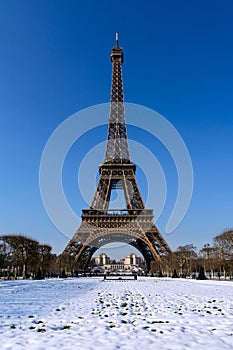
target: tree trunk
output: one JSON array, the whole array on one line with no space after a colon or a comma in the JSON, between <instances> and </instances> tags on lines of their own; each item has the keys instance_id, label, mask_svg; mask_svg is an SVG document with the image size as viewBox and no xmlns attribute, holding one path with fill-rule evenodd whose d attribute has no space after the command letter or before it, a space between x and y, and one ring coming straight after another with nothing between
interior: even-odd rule
<instances>
[{"instance_id":1,"label":"tree trunk","mask_svg":"<svg viewBox=\"0 0 233 350\"><path fill-rule=\"evenodd\" d=\"M24 263L23 266L23 279L26 279L27 278L26 274L27 268L26 263Z\"/></svg>"},{"instance_id":2,"label":"tree trunk","mask_svg":"<svg viewBox=\"0 0 233 350\"><path fill-rule=\"evenodd\" d=\"M14 270L14 279L17 280L17 267L15 267Z\"/></svg>"}]
</instances>

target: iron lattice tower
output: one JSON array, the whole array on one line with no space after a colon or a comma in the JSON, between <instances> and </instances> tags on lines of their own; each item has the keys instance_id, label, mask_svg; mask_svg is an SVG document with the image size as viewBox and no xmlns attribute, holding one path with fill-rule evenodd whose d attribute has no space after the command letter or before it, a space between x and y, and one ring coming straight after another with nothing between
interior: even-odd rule
<instances>
[{"instance_id":1,"label":"iron lattice tower","mask_svg":"<svg viewBox=\"0 0 233 350\"><path fill-rule=\"evenodd\" d=\"M133 246L139 250L145 258L148 270L150 269L151 261L155 260L160 263L162 256L170 255L172 251L154 224L154 220L153 209L146 209L136 181L135 172L137 167L130 160L125 116L122 74L123 51L118 44L118 33L116 33L116 45L111 51L112 73L111 99L107 141L104 162L99 167L99 181L89 209L82 209L82 223L64 250L62 256L67 255L73 258L76 270L84 270L87 266L91 258L95 251L105 244L118 241L127 243ZM122 189L124 192L125 204L125 209L109 209L111 193L113 189Z\"/></svg>"}]
</instances>

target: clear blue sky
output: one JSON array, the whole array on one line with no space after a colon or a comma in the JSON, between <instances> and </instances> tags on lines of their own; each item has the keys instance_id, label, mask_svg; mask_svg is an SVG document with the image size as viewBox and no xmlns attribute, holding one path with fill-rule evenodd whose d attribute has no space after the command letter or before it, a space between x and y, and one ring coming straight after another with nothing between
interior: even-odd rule
<instances>
[{"instance_id":1,"label":"clear blue sky","mask_svg":"<svg viewBox=\"0 0 233 350\"><path fill-rule=\"evenodd\" d=\"M233 145L233 23L232 19L233 5L232 0L158 1L87 1L1 0L0 5L0 114L1 121L0 138L1 167L0 172L0 233L22 233L52 245L55 253L60 253L69 241L51 223L42 205L39 188L39 167L41 155L48 138L57 126L70 115L86 107L109 101L111 77L110 51L114 44L115 31L120 31L120 45L124 48L125 59L123 69L125 100L152 108L167 118L177 129L188 147L193 163L195 181L192 201L186 216L174 233L164 236L173 249L180 245L192 243L199 248L206 243L212 243L212 238L226 228L233 227L233 165L232 161ZM80 214L82 208L86 207L77 188L76 173L81 157L75 154L75 146L65 168L64 188L73 208ZM170 208L169 203L157 225L163 234ZM175 176L168 187L168 194L177 191ZM89 149L88 138L82 141L82 147ZM140 142L147 142L143 133L137 136ZM103 142L107 132L102 128L100 138Z\"/></svg>"}]
</instances>

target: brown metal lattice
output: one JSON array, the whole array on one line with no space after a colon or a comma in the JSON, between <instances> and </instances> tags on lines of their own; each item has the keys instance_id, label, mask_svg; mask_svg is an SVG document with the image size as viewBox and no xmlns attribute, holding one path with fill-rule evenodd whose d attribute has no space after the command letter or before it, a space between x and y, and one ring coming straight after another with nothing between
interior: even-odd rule
<instances>
[{"instance_id":1,"label":"brown metal lattice","mask_svg":"<svg viewBox=\"0 0 233 350\"><path fill-rule=\"evenodd\" d=\"M77 270L82 270L86 268L91 258L95 251L107 243L119 241L128 243L136 248L141 252L145 259L149 270L151 261L155 260L160 261L162 256L170 255L171 250L154 223L153 209L146 209L138 187L135 175L136 166L130 160L125 115L122 76L123 50L119 48L117 35L116 44L111 53L112 71L111 101L108 128L108 134L104 162L99 168L100 175L97 187L89 209L82 210L82 223L66 247L63 253L73 257ZM110 210L109 206L112 189L119 188L124 190L125 204L125 209L118 209Z\"/></svg>"}]
</instances>

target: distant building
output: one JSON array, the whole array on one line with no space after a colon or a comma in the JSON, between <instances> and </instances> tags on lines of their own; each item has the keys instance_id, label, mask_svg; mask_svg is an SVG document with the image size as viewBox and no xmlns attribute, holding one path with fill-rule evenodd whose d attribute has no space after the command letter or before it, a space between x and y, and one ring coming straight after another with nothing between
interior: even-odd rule
<instances>
[{"instance_id":1,"label":"distant building","mask_svg":"<svg viewBox=\"0 0 233 350\"><path fill-rule=\"evenodd\" d=\"M109 257L105 254L103 253L98 256L94 258L96 266L97 265L98 267L98 265L102 266L110 263L110 257Z\"/></svg>"},{"instance_id":2,"label":"distant building","mask_svg":"<svg viewBox=\"0 0 233 350\"><path fill-rule=\"evenodd\" d=\"M106 272L130 272L135 271L133 272L141 271L146 266L144 257L139 257L135 254L134 253L130 254L126 257L117 262L118 261L112 260L111 262L110 257L103 253L98 256L94 258L93 257L92 263L93 261L95 266L94 269L95 270L98 268Z\"/></svg>"},{"instance_id":3,"label":"distant building","mask_svg":"<svg viewBox=\"0 0 233 350\"><path fill-rule=\"evenodd\" d=\"M124 264L127 265L136 265L137 263L137 258L136 254L131 254L127 256L124 260Z\"/></svg>"}]
</instances>

